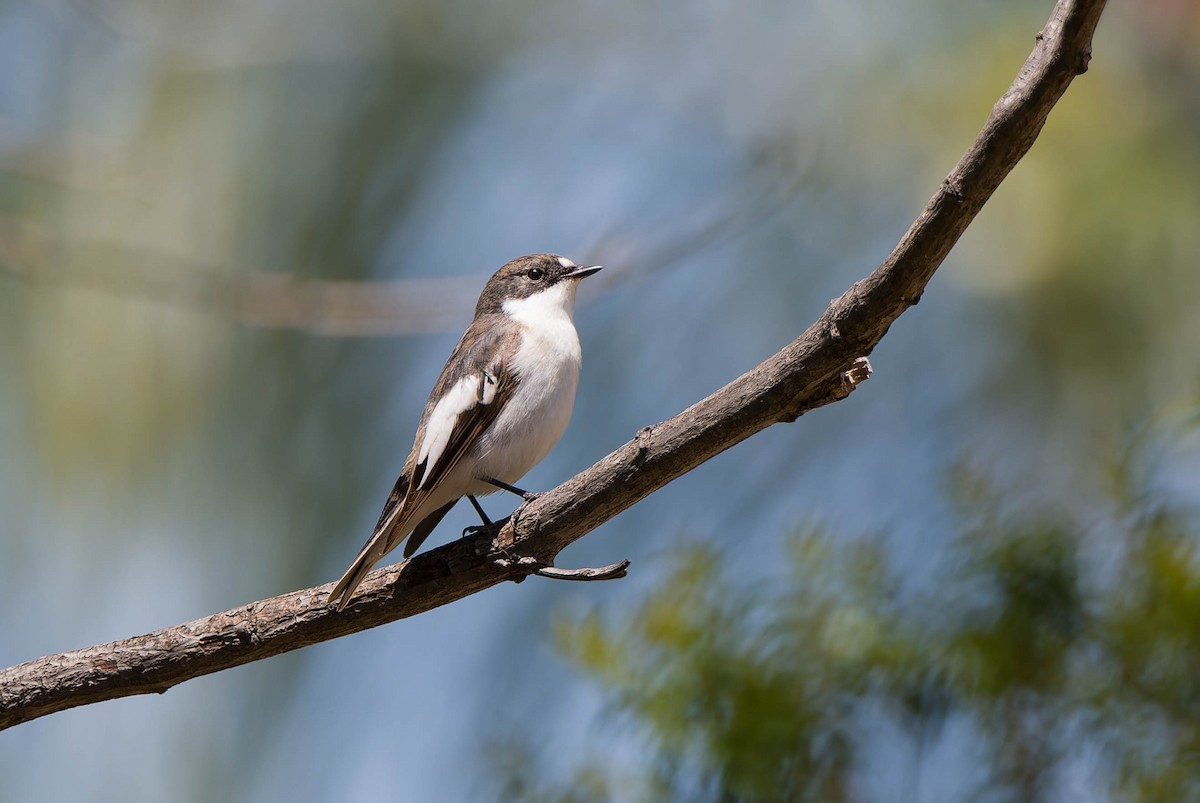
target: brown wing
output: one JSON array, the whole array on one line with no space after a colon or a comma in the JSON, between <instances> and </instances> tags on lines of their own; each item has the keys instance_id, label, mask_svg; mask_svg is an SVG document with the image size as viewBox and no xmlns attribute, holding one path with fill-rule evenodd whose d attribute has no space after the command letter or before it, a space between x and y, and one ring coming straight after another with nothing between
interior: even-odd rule
<instances>
[{"instance_id":1,"label":"brown wing","mask_svg":"<svg viewBox=\"0 0 1200 803\"><path fill-rule=\"evenodd\" d=\"M409 483L409 478L406 473L402 473L397 479L395 484L386 502L378 520L372 532L378 532L383 525L384 522L403 500L407 492Z\"/></svg>"},{"instance_id":2,"label":"brown wing","mask_svg":"<svg viewBox=\"0 0 1200 803\"><path fill-rule=\"evenodd\" d=\"M457 415L444 448L430 466L425 460L414 467L408 491L402 503L404 509L415 511L435 492L442 481L457 465L463 456L496 419L515 389L518 380L502 365L496 365L489 371L480 373L475 398L475 404ZM394 548L403 536L389 540L387 550ZM412 553L405 549L406 557Z\"/></svg>"},{"instance_id":3,"label":"brown wing","mask_svg":"<svg viewBox=\"0 0 1200 803\"><path fill-rule=\"evenodd\" d=\"M339 609L345 606L354 590L375 564L412 532L421 530L420 539L413 539L404 556L410 556L454 503L449 503L428 516L413 529L407 526L412 515L420 509L484 431L493 423L516 388L517 378L507 368L504 356L516 333L503 327L490 326L489 315L475 320L448 360L427 404L414 446L371 535L330 595L330 602L340 597ZM440 409L438 402L455 393L455 402L447 409Z\"/></svg>"}]
</instances>

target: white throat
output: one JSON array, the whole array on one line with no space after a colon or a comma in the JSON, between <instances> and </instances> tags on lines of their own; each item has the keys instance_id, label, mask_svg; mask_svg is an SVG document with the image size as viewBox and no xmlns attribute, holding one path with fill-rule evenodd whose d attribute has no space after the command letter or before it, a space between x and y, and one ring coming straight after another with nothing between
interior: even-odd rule
<instances>
[{"instance_id":1,"label":"white throat","mask_svg":"<svg viewBox=\"0 0 1200 803\"><path fill-rule=\"evenodd\" d=\"M571 415L581 363L580 343L571 317L577 281L567 279L531 296L503 301L502 309L521 329L520 345L510 359L509 367L519 380L513 396L471 454L479 454L476 477L484 474L513 483L547 454L562 434ZM479 484L472 493L490 493L494 488Z\"/></svg>"},{"instance_id":2,"label":"white throat","mask_svg":"<svg viewBox=\"0 0 1200 803\"><path fill-rule=\"evenodd\" d=\"M544 290L524 298L505 300L502 305L504 312L513 319L524 326L535 328L553 327L561 324L564 320L573 326L572 317L576 291L578 284L575 280L563 280Z\"/></svg>"}]
</instances>

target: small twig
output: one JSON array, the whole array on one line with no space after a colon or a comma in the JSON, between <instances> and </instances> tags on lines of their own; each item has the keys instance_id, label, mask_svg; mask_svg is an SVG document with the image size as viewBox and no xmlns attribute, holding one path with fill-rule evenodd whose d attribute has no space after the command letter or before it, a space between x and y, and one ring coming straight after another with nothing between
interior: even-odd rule
<instances>
[{"instance_id":1,"label":"small twig","mask_svg":"<svg viewBox=\"0 0 1200 803\"><path fill-rule=\"evenodd\" d=\"M627 558L617 563L595 568L563 569L550 566L543 567L534 573L540 576L553 579L575 581L602 581L622 578L627 575L627 570L631 563Z\"/></svg>"},{"instance_id":2,"label":"small twig","mask_svg":"<svg viewBox=\"0 0 1200 803\"><path fill-rule=\"evenodd\" d=\"M533 557L525 556L515 558L503 553L503 557L493 558L492 563L502 569L521 569L536 575L551 579L575 581L579 582L612 580L625 577L631 561L627 559L605 566L592 568L562 569ZM524 578L524 574L511 579L520 583Z\"/></svg>"}]
</instances>

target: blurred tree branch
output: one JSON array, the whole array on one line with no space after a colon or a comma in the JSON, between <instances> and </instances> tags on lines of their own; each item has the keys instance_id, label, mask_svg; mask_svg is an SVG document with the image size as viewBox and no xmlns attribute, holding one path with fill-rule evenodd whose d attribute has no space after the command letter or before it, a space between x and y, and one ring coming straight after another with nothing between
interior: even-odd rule
<instances>
[{"instance_id":1,"label":"blurred tree branch","mask_svg":"<svg viewBox=\"0 0 1200 803\"><path fill-rule=\"evenodd\" d=\"M212 312L251 326L298 329L318 334L345 335L370 335L452 330L471 317L471 303L463 301L475 293L478 283L471 279L405 279L390 281L348 281L304 279L258 271L242 275L214 269L184 257L124 244L57 237L30 224L0 219L0 269L31 282L68 284Z\"/></svg>"},{"instance_id":2,"label":"blurred tree branch","mask_svg":"<svg viewBox=\"0 0 1200 803\"><path fill-rule=\"evenodd\" d=\"M862 355L870 353L898 317L917 301L942 261L992 193L1032 145L1052 109L1076 75L1087 70L1093 34L1106 0L1058 0L1033 50L1007 92L996 103L980 134L882 265L842 294L801 336L760 365L669 420L641 429L631 441L555 489L520 507L494 540L482 533L418 555L408 564L373 571L344 613L324 603L330 585L293 592L138 637L34 660L0 672L0 729L68 708L129 695L163 691L186 680L424 612L508 580L521 580L538 565L550 565L564 547L664 485L764 428L847 396L850 386L842 374ZM513 553L535 559L498 565L496 559Z\"/></svg>"},{"instance_id":3,"label":"blurred tree branch","mask_svg":"<svg viewBox=\"0 0 1200 803\"><path fill-rule=\"evenodd\" d=\"M0 270L33 283L61 284L161 302L221 316L253 327L295 330L325 336L381 336L462 329L470 317L481 280L477 277L357 281L296 278L286 274L261 271L237 272L206 265L183 256L122 243L58 236L31 224L0 217ZM706 246L736 234L768 216L797 191L799 181L781 182L767 165L729 196L686 216L685 224L654 238L607 235L580 249L590 262L604 263L608 268L590 287L606 290L647 273L630 269L633 254L639 264L661 269Z\"/></svg>"}]
</instances>

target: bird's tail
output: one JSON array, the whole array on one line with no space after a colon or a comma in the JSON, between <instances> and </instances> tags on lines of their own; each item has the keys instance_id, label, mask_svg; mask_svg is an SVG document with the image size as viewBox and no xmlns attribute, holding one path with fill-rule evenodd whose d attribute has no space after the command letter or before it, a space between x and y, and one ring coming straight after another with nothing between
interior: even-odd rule
<instances>
[{"instance_id":1,"label":"bird's tail","mask_svg":"<svg viewBox=\"0 0 1200 803\"><path fill-rule=\"evenodd\" d=\"M339 611L345 608L354 592L374 566L383 556L386 551L387 534L383 531L377 531L366 544L337 583L328 597L327 602L337 601L337 607Z\"/></svg>"},{"instance_id":2,"label":"bird's tail","mask_svg":"<svg viewBox=\"0 0 1200 803\"><path fill-rule=\"evenodd\" d=\"M405 495L401 498L401 483L407 484L406 478L402 476L379 520L374 531L355 559L329 595L327 602L338 600L338 610L344 609L354 592L377 562L403 541L408 540L404 553L405 562L425 540L445 515L458 502L456 497L426 516L412 527L413 516L421 512L423 499L420 495L415 502L416 511L410 510L410 499Z\"/></svg>"},{"instance_id":3,"label":"bird's tail","mask_svg":"<svg viewBox=\"0 0 1200 803\"><path fill-rule=\"evenodd\" d=\"M392 506L391 510L386 509L374 531L349 567L337 583L327 599L327 603L338 600L338 611L343 610L354 592L379 560L400 542L403 537L393 539L399 528L403 526L404 518L399 515L405 505L400 504Z\"/></svg>"}]
</instances>

